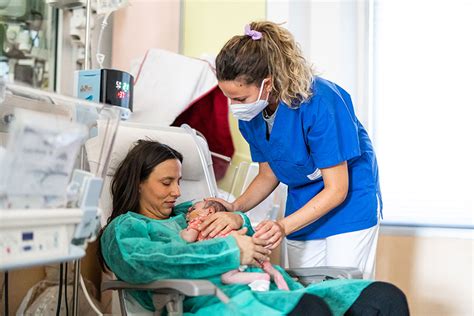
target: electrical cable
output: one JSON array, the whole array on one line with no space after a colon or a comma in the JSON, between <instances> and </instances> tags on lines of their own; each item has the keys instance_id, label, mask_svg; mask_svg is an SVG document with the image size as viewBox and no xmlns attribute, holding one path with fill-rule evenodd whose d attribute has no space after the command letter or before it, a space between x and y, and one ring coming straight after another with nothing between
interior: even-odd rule
<instances>
[{"instance_id":1,"label":"electrical cable","mask_svg":"<svg viewBox=\"0 0 474 316\"><path fill-rule=\"evenodd\" d=\"M107 21L112 12L110 12L106 14L103 20L101 25L101 29L99 34L97 48L96 58L100 68L103 68L103 63L105 58L105 54L102 54L101 51L101 47L103 34L105 29L108 24Z\"/></svg>"},{"instance_id":2,"label":"electrical cable","mask_svg":"<svg viewBox=\"0 0 474 316\"><path fill-rule=\"evenodd\" d=\"M82 275L80 275L80 284L84 295L89 304L95 312L96 312L98 316L103 316L103 314L95 305L90 297L85 285Z\"/></svg>"},{"instance_id":3,"label":"electrical cable","mask_svg":"<svg viewBox=\"0 0 474 316\"><path fill-rule=\"evenodd\" d=\"M56 312L56 316L59 316L60 314L61 303L62 297L62 292L63 274L63 263L60 264L59 279L58 297L58 300Z\"/></svg>"},{"instance_id":4,"label":"electrical cable","mask_svg":"<svg viewBox=\"0 0 474 316\"><path fill-rule=\"evenodd\" d=\"M4 274L4 311L4 315L7 316L9 315L9 306L8 301L9 303L8 292L8 272L7 270Z\"/></svg>"},{"instance_id":5,"label":"electrical cable","mask_svg":"<svg viewBox=\"0 0 474 316\"><path fill-rule=\"evenodd\" d=\"M64 292L65 298L66 316L70 315L69 314L68 307L68 298L67 294L68 286L68 264L66 261L65 266L65 272L64 270L65 278L65 282L64 280L65 286L65 290Z\"/></svg>"}]
</instances>

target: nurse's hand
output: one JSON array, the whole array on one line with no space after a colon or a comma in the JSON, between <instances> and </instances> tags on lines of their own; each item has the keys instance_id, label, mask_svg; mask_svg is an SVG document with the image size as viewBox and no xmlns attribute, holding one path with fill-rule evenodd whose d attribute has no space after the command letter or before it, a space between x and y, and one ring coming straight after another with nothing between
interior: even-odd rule
<instances>
[{"instance_id":1,"label":"nurse's hand","mask_svg":"<svg viewBox=\"0 0 474 316\"><path fill-rule=\"evenodd\" d=\"M205 198L204 201L215 201L220 203L225 207L227 211L232 212L236 211L234 204L227 201L223 199L219 198L209 197L210 198Z\"/></svg>"},{"instance_id":2,"label":"nurse's hand","mask_svg":"<svg viewBox=\"0 0 474 316\"><path fill-rule=\"evenodd\" d=\"M254 235L255 238L264 239L267 243L267 249L275 249L281 242L285 236L285 230L282 224L277 221L266 220L259 223L256 228L256 232Z\"/></svg>"},{"instance_id":3,"label":"nurse's hand","mask_svg":"<svg viewBox=\"0 0 474 316\"><path fill-rule=\"evenodd\" d=\"M264 240L253 237L246 236L247 228L243 228L238 231L234 231L230 234L235 238L240 251L240 263L243 265L253 265L259 267L261 266L260 262L267 261L269 260L270 250L265 248L266 243Z\"/></svg>"},{"instance_id":4,"label":"nurse's hand","mask_svg":"<svg viewBox=\"0 0 474 316\"><path fill-rule=\"evenodd\" d=\"M224 235L229 233L234 230L237 230L241 228L243 224L243 220L241 216L237 214L230 212L218 212L211 215L207 216L205 220L198 226L201 232L203 237L208 237L208 236L212 238L218 235Z\"/></svg>"}]
</instances>

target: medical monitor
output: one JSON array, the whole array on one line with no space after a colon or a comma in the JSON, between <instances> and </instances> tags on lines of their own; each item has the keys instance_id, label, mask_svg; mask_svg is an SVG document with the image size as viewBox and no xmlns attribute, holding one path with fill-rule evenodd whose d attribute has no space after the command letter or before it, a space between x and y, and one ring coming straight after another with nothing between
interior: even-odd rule
<instances>
[{"instance_id":1,"label":"medical monitor","mask_svg":"<svg viewBox=\"0 0 474 316\"><path fill-rule=\"evenodd\" d=\"M0 162L2 166L0 173L0 208L8 209L66 207L70 190L68 186L74 169L88 171L99 178L104 178L120 118L120 112L118 108L15 85L2 85L0 96ZM100 145L99 165L88 166L84 145L87 140L97 135L98 125L102 126L103 133Z\"/></svg>"}]
</instances>

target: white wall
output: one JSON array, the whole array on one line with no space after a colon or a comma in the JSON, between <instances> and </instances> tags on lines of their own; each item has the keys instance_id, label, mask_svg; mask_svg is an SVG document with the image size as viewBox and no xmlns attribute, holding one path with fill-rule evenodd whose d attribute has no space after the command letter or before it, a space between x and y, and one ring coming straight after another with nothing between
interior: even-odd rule
<instances>
[{"instance_id":1,"label":"white wall","mask_svg":"<svg viewBox=\"0 0 474 316\"><path fill-rule=\"evenodd\" d=\"M367 127L368 120L367 95L365 87L367 80L366 64L368 59L366 52L367 48L367 27L368 4L358 1L319 1L303 0L299 1L281 0L267 0L267 19L279 23L286 22L284 26L294 35L296 40L300 45L306 58L313 64L317 74L340 85L351 94L355 109L361 122Z\"/></svg>"},{"instance_id":2,"label":"white wall","mask_svg":"<svg viewBox=\"0 0 474 316\"><path fill-rule=\"evenodd\" d=\"M112 52L113 50L112 63L112 67L126 71L130 71L132 59L142 58L149 48L160 48L175 52L179 52L180 36L181 29L180 22L180 1L160 0L130 0L130 6L124 8L116 12L114 18Z\"/></svg>"}]
</instances>

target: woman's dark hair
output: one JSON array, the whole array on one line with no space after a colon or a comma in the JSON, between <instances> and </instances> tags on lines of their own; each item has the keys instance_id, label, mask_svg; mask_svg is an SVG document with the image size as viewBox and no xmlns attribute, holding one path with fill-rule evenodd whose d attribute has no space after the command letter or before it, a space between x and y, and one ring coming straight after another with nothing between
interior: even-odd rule
<instances>
[{"instance_id":1,"label":"woman's dark hair","mask_svg":"<svg viewBox=\"0 0 474 316\"><path fill-rule=\"evenodd\" d=\"M104 230L109 224L115 218L128 212L139 212L139 199L140 201L139 188L140 184L146 181L156 166L167 160L176 159L182 162L184 157L179 152L164 144L150 140L138 140L135 146L130 150L125 158L118 167L115 173L111 184L112 204L112 213L108 219L106 224L102 229L99 234L98 256L101 267L105 271L107 267L102 254L100 240Z\"/></svg>"}]
</instances>

